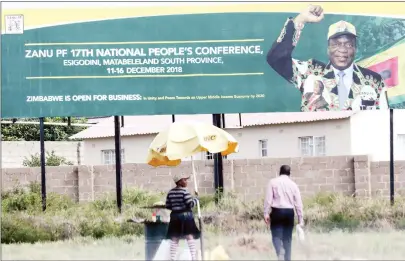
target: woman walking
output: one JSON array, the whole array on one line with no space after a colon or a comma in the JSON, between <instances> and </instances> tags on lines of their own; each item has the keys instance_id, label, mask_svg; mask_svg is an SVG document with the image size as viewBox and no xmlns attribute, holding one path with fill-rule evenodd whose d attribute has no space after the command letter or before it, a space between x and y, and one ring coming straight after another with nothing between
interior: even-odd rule
<instances>
[{"instance_id":1,"label":"woman walking","mask_svg":"<svg viewBox=\"0 0 405 261\"><path fill-rule=\"evenodd\" d=\"M290 173L291 169L287 164L280 167L280 173L279 177L272 179L268 184L264 206L264 221L270 226L272 237L272 241L279 260L291 261L291 253L292 235L294 227L294 208L298 218L298 222L301 227L304 225L303 214L303 205L299 189L295 182L290 179ZM281 249L284 248L284 259L281 255Z\"/></svg>"},{"instance_id":2,"label":"woman walking","mask_svg":"<svg viewBox=\"0 0 405 261\"><path fill-rule=\"evenodd\" d=\"M177 255L177 251L180 239L186 239L191 253L192 260L196 260L196 250L195 239L200 239L200 232L196 225L192 211L192 208L197 205L197 199L190 194L187 189L188 181L191 175L178 175L173 177L176 187L170 190L166 199L166 208L171 210L169 227L168 229L167 238L171 240L170 250L171 260L175 260Z\"/></svg>"}]
</instances>

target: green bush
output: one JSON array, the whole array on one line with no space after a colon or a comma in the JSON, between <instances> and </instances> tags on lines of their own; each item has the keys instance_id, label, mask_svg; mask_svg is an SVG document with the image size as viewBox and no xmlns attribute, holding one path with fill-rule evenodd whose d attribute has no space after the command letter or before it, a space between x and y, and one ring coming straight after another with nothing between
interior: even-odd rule
<instances>
[{"instance_id":1,"label":"green bush","mask_svg":"<svg viewBox=\"0 0 405 261\"><path fill-rule=\"evenodd\" d=\"M47 194L47 211L42 213L40 185L33 183L27 188L17 187L10 191L2 193L2 210L1 238L3 243L7 244L14 243L63 240L79 236L98 238L109 236L118 237L132 235L139 236L143 234L143 225L126 222L128 218L147 218L151 216L152 210L143 207L165 199L165 195L161 193L154 193L138 189L123 190L123 214L118 214L114 195L109 195L90 203L75 203L68 197L52 193ZM314 197L306 200L304 209L306 225L312 229L329 230L334 229L355 230L369 228L379 228L386 225L399 229L405 229L405 211L403 199L397 197L395 206L390 207L388 199L359 199L331 194L319 194ZM252 202L246 202L232 193L226 193L216 206L213 195L203 195L199 197L202 211L206 215L213 215L204 219L206 231L222 233L242 231L250 232L267 229L263 221L263 200Z\"/></svg>"},{"instance_id":2,"label":"green bush","mask_svg":"<svg viewBox=\"0 0 405 261\"><path fill-rule=\"evenodd\" d=\"M33 193L31 191L27 192L21 189L16 189L12 192L4 193L2 196L2 210L3 212L26 211L32 211L40 207L41 205L41 198L39 194Z\"/></svg>"},{"instance_id":3,"label":"green bush","mask_svg":"<svg viewBox=\"0 0 405 261\"><path fill-rule=\"evenodd\" d=\"M112 210L116 208L117 208L117 204L111 199L106 197L106 198L96 200L90 203L93 208L97 211Z\"/></svg>"},{"instance_id":4,"label":"green bush","mask_svg":"<svg viewBox=\"0 0 405 261\"><path fill-rule=\"evenodd\" d=\"M143 231L143 224L137 224L124 222L120 223L116 222L108 217L103 217L98 219L90 220L84 220L79 223L79 232L80 236L87 237L87 236L95 238L100 238L108 236L112 236L119 237L127 235L142 235Z\"/></svg>"},{"instance_id":5,"label":"green bush","mask_svg":"<svg viewBox=\"0 0 405 261\"><path fill-rule=\"evenodd\" d=\"M405 218L402 217L402 218L397 219L395 222L395 228L401 230L405 230Z\"/></svg>"},{"instance_id":6,"label":"green bush","mask_svg":"<svg viewBox=\"0 0 405 261\"><path fill-rule=\"evenodd\" d=\"M123 191L123 205L128 206L144 207L149 206L157 202L162 201L164 194L160 193L152 193L152 192L140 189L127 189ZM103 198L96 200L90 203L96 210L115 210L117 207L115 199L115 195L110 194L106 194Z\"/></svg>"},{"instance_id":7,"label":"green bush","mask_svg":"<svg viewBox=\"0 0 405 261\"><path fill-rule=\"evenodd\" d=\"M46 152L45 165L48 166L54 166L69 165L73 165L73 162L67 160L65 157L57 156L54 151L50 151L52 152ZM41 165L40 155L41 154L37 153L35 154L30 156L30 158L25 157L22 164L27 167L40 167Z\"/></svg>"},{"instance_id":8,"label":"green bush","mask_svg":"<svg viewBox=\"0 0 405 261\"><path fill-rule=\"evenodd\" d=\"M42 211L42 203L41 188L39 184L35 183L32 183L26 188L17 187L12 190L2 193L2 211L8 213L22 211L26 211L30 213L38 212ZM70 208L76 204L68 196L50 192L52 193L47 193L47 209L50 211L57 211L66 210Z\"/></svg>"},{"instance_id":9,"label":"green bush","mask_svg":"<svg viewBox=\"0 0 405 261\"><path fill-rule=\"evenodd\" d=\"M215 204L215 196L213 195L203 195L198 197L200 203L200 207L203 208L205 208L211 205Z\"/></svg>"},{"instance_id":10,"label":"green bush","mask_svg":"<svg viewBox=\"0 0 405 261\"><path fill-rule=\"evenodd\" d=\"M18 243L22 242L29 243L34 243L38 241L52 241L52 236L49 232L44 229L33 224L28 220L9 215L2 215L1 230L1 240L3 244Z\"/></svg>"},{"instance_id":11,"label":"green bush","mask_svg":"<svg viewBox=\"0 0 405 261\"><path fill-rule=\"evenodd\" d=\"M161 200L162 194L148 192L143 190L135 189L125 190L123 194L124 211L126 215L117 220L118 215L117 211L115 198L109 195L88 204L78 204L66 196L53 193L47 193L47 208L45 212L42 212L41 188L39 184L35 183L31 183L27 188L17 187L10 191L2 192L2 242L7 244L10 243L33 243L39 241L51 241L67 239L77 236L89 236L95 238L99 238L109 236L142 235L143 231L143 225L126 222L127 219L135 217L142 218L146 218L151 216L151 210L141 208Z\"/></svg>"},{"instance_id":12,"label":"green bush","mask_svg":"<svg viewBox=\"0 0 405 261\"><path fill-rule=\"evenodd\" d=\"M124 191L123 196L123 203L128 205L137 206L150 206L155 203L161 201L165 202L165 194L163 193L154 193L146 190L140 189L128 189Z\"/></svg>"}]
</instances>

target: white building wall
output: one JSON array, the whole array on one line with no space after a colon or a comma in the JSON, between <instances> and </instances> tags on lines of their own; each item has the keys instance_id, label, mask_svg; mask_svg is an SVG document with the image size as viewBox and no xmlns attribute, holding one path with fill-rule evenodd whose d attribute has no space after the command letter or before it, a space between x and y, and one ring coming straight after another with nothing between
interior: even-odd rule
<instances>
[{"instance_id":1,"label":"white building wall","mask_svg":"<svg viewBox=\"0 0 405 261\"><path fill-rule=\"evenodd\" d=\"M390 159L390 113L388 109L383 111L361 111L351 117L351 128L350 132L352 137L352 145L351 143L352 154L358 155L361 154L365 154L369 155L371 160L376 161L386 161ZM405 135L405 110L394 110L394 142L395 160L405 160L405 152L404 154L405 147L402 146L397 138L399 134Z\"/></svg>"},{"instance_id":2,"label":"white building wall","mask_svg":"<svg viewBox=\"0 0 405 261\"><path fill-rule=\"evenodd\" d=\"M2 153L2 160L1 164L2 168L15 168L22 167L22 164L25 157L30 158L30 156L40 152L40 141L1 141ZM65 157L69 161L76 165L83 164L84 157L83 144L82 142L64 141L45 141L45 151L50 153L53 150L57 156Z\"/></svg>"},{"instance_id":3,"label":"white building wall","mask_svg":"<svg viewBox=\"0 0 405 261\"><path fill-rule=\"evenodd\" d=\"M331 156L338 155L345 155L350 154L351 150L350 141L350 122L347 118L343 120L321 121L317 122L263 126L251 127L246 127L242 129L229 129L228 132L234 136L238 141L240 145L240 153L228 155L228 159L256 158L260 157L259 140L264 139L268 139L268 157L300 157L299 137L304 136L325 136L326 141L326 154ZM125 136L121 138L121 146L125 153L125 163L146 163L147 150L155 135L139 135L137 136ZM102 150L114 150L115 146L113 137L109 138L95 139L89 139L84 141L85 164L102 164ZM198 155L197 158L201 159L203 155Z\"/></svg>"},{"instance_id":4,"label":"white building wall","mask_svg":"<svg viewBox=\"0 0 405 261\"><path fill-rule=\"evenodd\" d=\"M259 140L267 139L268 143L268 157L276 158L285 157L301 157L300 148L299 137L308 136L325 136L326 155L330 156L350 154L350 127L348 119L340 120L324 121L290 124L285 124L245 128L243 129L233 129L228 131L240 142L240 152L229 156L229 158L239 159L244 158L256 158L260 157ZM337 140L335 137L339 137Z\"/></svg>"}]
</instances>

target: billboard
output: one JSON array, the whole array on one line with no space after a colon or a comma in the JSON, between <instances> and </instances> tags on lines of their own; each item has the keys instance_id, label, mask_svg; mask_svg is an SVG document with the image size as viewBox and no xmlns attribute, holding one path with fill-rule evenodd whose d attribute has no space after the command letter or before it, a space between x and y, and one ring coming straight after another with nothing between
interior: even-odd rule
<instances>
[{"instance_id":1,"label":"billboard","mask_svg":"<svg viewBox=\"0 0 405 261\"><path fill-rule=\"evenodd\" d=\"M304 3L152 3L101 6L97 3L64 7L62 2L50 8L46 2L32 8L15 9L2 5L2 65L1 114L3 118L70 116L190 114L318 111L405 108L404 50L405 28L404 3L319 3L313 8ZM300 14L323 16L316 22L293 20ZM339 67L346 75L339 75ZM344 37L351 34L356 38Z\"/></svg>"}]
</instances>

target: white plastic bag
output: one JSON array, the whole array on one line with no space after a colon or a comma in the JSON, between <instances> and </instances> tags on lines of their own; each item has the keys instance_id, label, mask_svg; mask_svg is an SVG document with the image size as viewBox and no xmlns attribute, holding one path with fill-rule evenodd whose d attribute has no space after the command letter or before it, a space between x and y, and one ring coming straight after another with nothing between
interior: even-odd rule
<instances>
[{"instance_id":1,"label":"white plastic bag","mask_svg":"<svg viewBox=\"0 0 405 261\"><path fill-rule=\"evenodd\" d=\"M305 241L305 234L303 229L298 223L296 226L297 237L300 242L300 243L304 243Z\"/></svg>"},{"instance_id":2,"label":"white plastic bag","mask_svg":"<svg viewBox=\"0 0 405 261\"><path fill-rule=\"evenodd\" d=\"M158 249L153 259L154 260L158 261L163 260L170 260L170 240L163 240Z\"/></svg>"}]
</instances>

